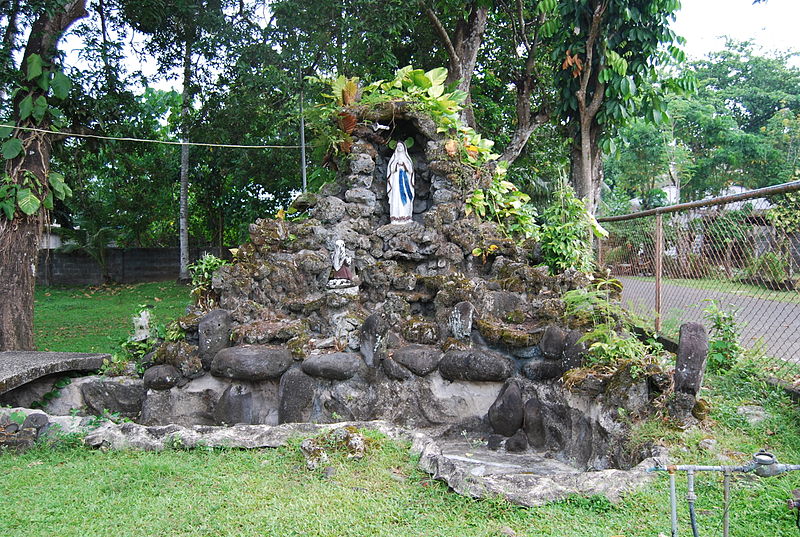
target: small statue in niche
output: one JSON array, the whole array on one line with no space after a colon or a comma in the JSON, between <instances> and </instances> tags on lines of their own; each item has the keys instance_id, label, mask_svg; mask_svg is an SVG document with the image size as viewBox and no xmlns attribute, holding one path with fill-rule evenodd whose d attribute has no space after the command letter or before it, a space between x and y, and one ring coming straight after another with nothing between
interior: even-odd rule
<instances>
[{"instance_id":1,"label":"small statue in niche","mask_svg":"<svg viewBox=\"0 0 800 537\"><path fill-rule=\"evenodd\" d=\"M412 221L415 179L412 161L409 156L407 148L403 142L398 142L395 152L389 162L387 172L387 191L389 199L391 224L406 224Z\"/></svg>"},{"instance_id":2,"label":"small statue in niche","mask_svg":"<svg viewBox=\"0 0 800 537\"><path fill-rule=\"evenodd\" d=\"M333 272L331 275L331 280L344 280L350 283L354 278L350 265L353 259L347 255L344 241L340 239L335 242L332 264L333 266Z\"/></svg>"}]
</instances>

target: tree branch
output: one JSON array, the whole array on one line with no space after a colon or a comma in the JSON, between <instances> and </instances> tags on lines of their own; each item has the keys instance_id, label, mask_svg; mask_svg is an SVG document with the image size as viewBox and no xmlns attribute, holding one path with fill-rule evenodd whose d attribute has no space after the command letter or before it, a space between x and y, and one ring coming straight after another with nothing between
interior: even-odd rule
<instances>
[{"instance_id":1,"label":"tree branch","mask_svg":"<svg viewBox=\"0 0 800 537\"><path fill-rule=\"evenodd\" d=\"M427 6L423 0L419 0L419 3L440 39L445 47L452 62L458 63L460 60L459 56L446 30L437 16L430 7Z\"/></svg>"}]
</instances>

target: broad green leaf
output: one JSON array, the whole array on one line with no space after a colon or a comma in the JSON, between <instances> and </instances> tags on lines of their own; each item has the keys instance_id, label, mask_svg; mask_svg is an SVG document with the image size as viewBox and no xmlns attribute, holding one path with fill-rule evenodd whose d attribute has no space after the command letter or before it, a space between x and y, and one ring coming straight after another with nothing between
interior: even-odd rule
<instances>
[{"instance_id":1,"label":"broad green leaf","mask_svg":"<svg viewBox=\"0 0 800 537\"><path fill-rule=\"evenodd\" d=\"M41 207L41 202L31 190L32 189L22 189L17 191L17 204L20 210L25 214L30 216L36 212Z\"/></svg>"},{"instance_id":2,"label":"broad green leaf","mask_svg":"<svg viewBox=\"0 0 800 537\"><path fill-rule=\"evenodd\" d=\"M20 103L19 108L19 112L20 120L24 120L28 118L31 114L33 110L33 99L31 95L27 95Z\"/></svg>"},{"instance_id":3,"label":"broad green leaf","mask_svg":"<svg viewBox=\"0 0 800 537\"><path fill-rule=\"evenodd\" d=\"M44 72L37 78L37 84L42 90L46 92L48 90L50 81L50 72Z\"/></svg>"},{"instance_id":4,"label":"broad green leaf","mask_svg":"<svg viewBox=\"0 0 800 537\"><path fill-rule=\"evenodd\" d=\"M8 160L12 159L18 156L23 150L23 146L21 140L17 138L12 138L3 143L2 148L2 154L4 159Z\"/></svg>"},{"instance_id":5,"label":"broad green leaf","mask_svg":"<svg viewBox=\"0 0 800 537\"><path fill-rule=\"evenodd\" d=\"M452 92L450 99L456 104L461 104L465 102L468 96L466 92L457 89Z\"/></svg>"},{"instance_id":6,"label":"broad green leaf","mask_svg":"<svg viewBox=\"0 0 800 537\"><path fill-rule=\"evenodd\" d=\"M48 192L43 202L43 204L44 208L48 210L52 210L54 206L53 192Z\"/></svg>"},{"instance_id":7,"label":"broad green leaf","mask_svg":"<svg viewBox=\"0 0 800 537\"><path fill-rule=\"evenodd\" d=\"M10 136L13 131L13 127L7 126L2 126L4 127L0 127L0 138L4 138Z\"/></svg>"},{"instance_id":8,"label":"broad green leaf","mask_svg":"<svg viewBox=\"0 0 800 537\"><path fill-rule=\"evenodd\" d=\"M54 75L51 84L54 96L59 99L64 99L67 97L72 85L70 80L62 71L57 71Z\"/></svg>"},{"instance_id":9,"label":"broad green leaf","mask_svg":"<svg viewBox=\"0 0 800 537\"><path fill-rule=\"evenodd\" d=\"M57 172L51 172L48 177L51 189L55 193L55 197L60 200L65 200L67 186L65 183L63 175Z\"/></svg>"},{"instance_id":10,"label":"broad green leaf","mask_svg":"<svg viewBox=\"0 0 800 537\"><path fill-rule=\"evenodd\" d=\"M443 94L444 90L444 86L442 85L434 85L428 89L428 93L430 97L435 99L440 97Z\"/></svg>"},{"instance_id":11,"label":"broad green leaf","mask_svg":"<svg viewBox=\"0 0 800 537\"><path fill-rule=\"evenodd\" d=\"M42 57L38 54L32 54L27 57L27 80L30 81L38 77L42 74Z\"/></svg>"},{"instance_id":12,"label":"broad green leaf","mask_svg":"<svg viewBox=\"0 0 800 537\"><path fill-rule=\"evenodd\" d=\"M421 88L426 90L432 86L431 80L426 76L422 70L413 70L408 73L408 76L415 85Z\"/></svg>"},{"instance_id":13,"label":"broad green leaf","mask_svg":"<svg viewBox=\"0 0 800 537\"><path fill-rule=\"evenodd\" d=\"M48 105L45 96L39 96L34 103L32 114L37 123L42 121L47 110Z\"/></svg>"},{"instance_id":14,"label":"broad green leaf","mask_svg":"<svg viewBox=\"0 0 800 537\"><path fill-rule=\"evenodd\" d=\"M4 212L7 219L12 220L14 216L15 206L13 202L13 198L0 202L0 206Z\"/></svg>"},{"instance_id":15,"label":"broad green leaf","mask_svg":"<svg viewBox=\"0 0 800 537\"><path fill-rule=\"evenodd\" d=\"M447 77L448 72L446 68L440 67L431 70L425 73L425 75L430 81L433 86L443 85Z\"/></svg>"}]
</instances>

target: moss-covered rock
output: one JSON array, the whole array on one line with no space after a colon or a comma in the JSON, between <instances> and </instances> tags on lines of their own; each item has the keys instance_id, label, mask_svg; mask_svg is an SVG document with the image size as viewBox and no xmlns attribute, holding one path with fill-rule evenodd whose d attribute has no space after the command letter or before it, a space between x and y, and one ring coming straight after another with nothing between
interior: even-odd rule
<instances>
[{"instance_id":1,"label":"moss-covered rock","mask_svg":"<svg viewBox=\"0 0 800 537\"><path fill-rule=\"evenodd\" d=\"M440 334L439 327L435 322L432 322L419 317L413 317L401 325L401 334L404 339L409 342L429 345L438 342Z\"/></svg>"},{"instance_id":2,"label":"moss-covered rock","mask_svg":"<svg viewBox=\"0 0 800 537\"><path fill-rule=\"evenodd\" d=\"M509 327L503 323L493 321L486 319L477 319L476 325L481 335L491 344L514 348L520 348L533 346L538 344L541 339L541 331L529 332L522 329Z\"/></svg>"},{"instance_id":3,"label":"moss-covered rock","mask_svg":"<svg viewBox=\"0 0 800 537\"><path fill-rule=\"evenodd\" d=\"M155 351L154 358L154 364L162 364L174 366L185 378L196 378L203 375L204 371L200 357L198 346L189 344L185 341L177 341L173 342L165 342Z\"/></svg>"}]
</instances>

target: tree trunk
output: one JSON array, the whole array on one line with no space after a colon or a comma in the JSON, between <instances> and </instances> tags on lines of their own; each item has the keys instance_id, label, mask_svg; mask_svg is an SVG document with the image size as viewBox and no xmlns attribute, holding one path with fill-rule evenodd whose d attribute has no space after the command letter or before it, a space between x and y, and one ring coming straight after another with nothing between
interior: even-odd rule
<instances>
[{"instance_id":1,"label":"tree trunk","mask_svg":"<svg viewBox=\"0 0 800 537\"><path fill-rule=\"evenodd\" d=\"M420 2L425 13L448 54L448 75L445 83L449 84L458 81L458 89L463 91L468 95L461 117L468 126L475 127L475 120L471 105L470 91L472 78L477 60L477 56L483 40L488 20L488 7L478 5L478 2L471 2L470 13L466 21L460 21L457 25L452 37L447 31L434 11L423 2Z\"/></svg>"},{"instance_id":2,"label":"tree trunk","mask_svg":"<svg viewBox=\"0 0 800 537\"><path fill-rule=\"evenodd\" d=\"M0 308L0 350L34 349L33 331L34 292L39 240L48 213L41 208L29 217L18 211L11 221L0 215ZM78 19L86 15L85 0L77 0L64 4L60 9L47 11L32 23L27 45L21 59L21 79L25 80L25 70L28 58L34 54L39 54L45 63L52 63L57 54L57 44L64 31ZM25 179L34 177L39 186L32 188L41 201L48 193L48 177L52 139L51 135L17 129L14 135L22 142L23 150L17 157L5 162L5 172L13 184L23 184ZM37 124L30 118L19 120L19 104L29 94L34 100L45 93L32 81L23 84L14 100L14 111L18 126L46 128L50 125L46 119Z\"/></svg>"},{"instance_id":3,"label":"tree trunk","mask_svg":"<svg viewBox=\"0 0 800 537\"><path fill-rule=\"evenodd\" d=\"M34 290L39 238L41 230L41 215L37 214L26 218L18 218L10 222L4 218L0 220L0 294L3 298L0 302L0 350L28 350L34 348L33 333Z\"/></svg>"},{"instance_id":4,"label":"tree trunk","mask_svg":"<svg viewBox=\"0 0 800 537\"><path fill-rule=\"evenodd\" d=\"M181 123L182 137L184 143L181 147L180 186L179 242L180 250L180 259L179 282L189 282L189 272L188 215L188 186L189 164L189 146L184 142L188 142L189 130L189 102L191 98L190 88L192 69L191 59L192 53L192 41L188 36L185 41L183 64L183 85L181 115Z\"/></svg>"},{"instance_id":5,"label":"tree trunk","mask_svg":"<svg viewBox=\"0 0 800 537\"><path fill-rule=\"evenodd\" d=\"M571 173L571 182L577 196L586 200L587 207L591 214L595 213L599 200L600 189L602 182L602 163L600 147L598 142L600 127L593 123L582 130L575 138L570 149Z\"/></svg>"}]
</instances>

